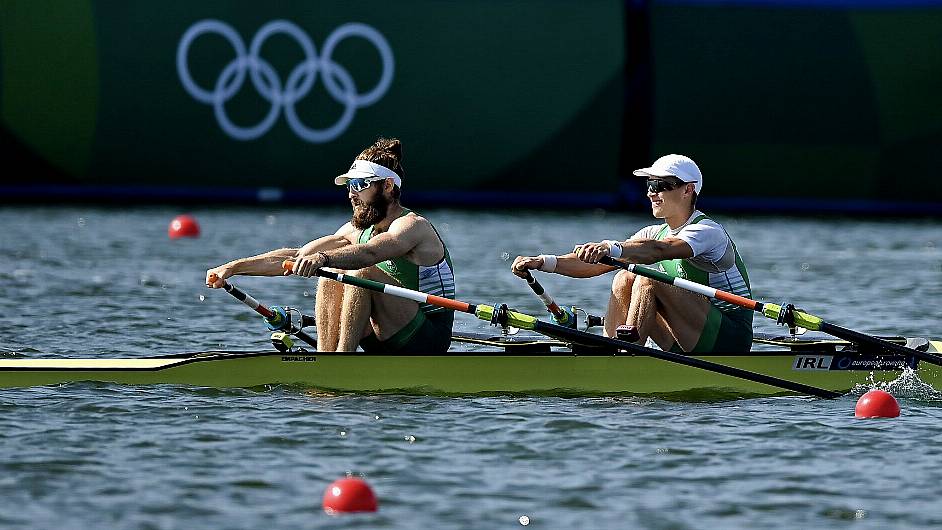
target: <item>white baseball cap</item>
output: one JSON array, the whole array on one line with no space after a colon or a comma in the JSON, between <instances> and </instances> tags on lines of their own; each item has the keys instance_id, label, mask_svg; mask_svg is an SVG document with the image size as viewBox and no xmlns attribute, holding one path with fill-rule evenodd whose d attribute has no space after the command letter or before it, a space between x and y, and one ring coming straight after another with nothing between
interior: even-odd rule
<instances>
[{"instance_id":1,"label":"white baseball cap","mask_svg":"<svg viewBox=\"0 0 942 530\"><path fill-rule=\"evenodd\" d=\"M355 160L348 171L348 172L335 178L335 185L346 186L350 179L365 178L373 178L378 177L394 179L395 185L401 187L401 179L399 175L387 167L365 160Z\"/></svg>"},{"instance_id":2,"label":"white baseball cap","mask_svg":"<svg viewBox=\"0 0 942 530\"><path fill-rule=\"evenodd\" d=\"M686 156L675 154L669 154L659 158L649 167L636 170L632 173L636 176L655 177L663 177L672 176L677 178L686 183L695 183L695 191L698 195L702 188L702 184L703 178L699 168L693 160Z\"/></svg>"}]
</instances>

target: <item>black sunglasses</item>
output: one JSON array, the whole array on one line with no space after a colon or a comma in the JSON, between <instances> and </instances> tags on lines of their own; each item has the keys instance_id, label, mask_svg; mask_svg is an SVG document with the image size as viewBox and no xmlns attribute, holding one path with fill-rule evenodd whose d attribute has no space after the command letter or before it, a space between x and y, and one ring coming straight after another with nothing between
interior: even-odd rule
<instances>
[{"instance_id":1,"label":"black sunglasses","mask_svg":"<svg viewBox=\"0 0 942 530\"><path fill-rule=\"evenodd\" d=\"M646 184L647 190L652 193L660 193L666 191L670 191L683 186L688 183L664 179L647 179Z\"/></svg>"}]
</instances>

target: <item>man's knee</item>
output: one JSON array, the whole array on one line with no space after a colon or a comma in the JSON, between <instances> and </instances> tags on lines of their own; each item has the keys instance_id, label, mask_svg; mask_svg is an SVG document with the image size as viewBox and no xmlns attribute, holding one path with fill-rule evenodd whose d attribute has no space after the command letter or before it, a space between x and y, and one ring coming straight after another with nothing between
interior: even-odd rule
<instances>
[{"instance_id":1,"label":"man's knee","mask_svg":"<svg viewBox=\"0 0 942 530\"><path fill-rule=\"evenodd\" d=\"M634 282L635 282L636 276L632 273L625 270L620 270L614 277L612 285L612 293L630 293Z\"/></svg>"},{"instance_id":2,"label":"man's knee","mask_svg":"<svg viewBox=\"0 0 942 530\"><path fill-rule=\"evenodd\" d=\"M344 285L338 282L322 277L323 278L318 278L316 286L316 299L332 296L341 293Z\"/></svg>"},{"instance_id":3,"label":"man's knee","mask_svg":"<svg viewBox=\"0 0 942 530\"><path fill-rule=\"evenodd\" d=\"M335 281L324 278L319 278L316 287L314 298L314 302L315 310L320 312L325 310L329 310L340 305L345 297L345 285Z\"/></svg>"},{"instance_id":4,"label":"man's knee","mask_svg":"<svg viewBox=\"0 0 942 530\"><path fill-rule=\"evenodd\" d=\"M649 292L653 291L659 287L659 282L651 278L640 276L636 276L631 285L631 291L634 293L645 292Z\"/></svg>"}]
</instances>

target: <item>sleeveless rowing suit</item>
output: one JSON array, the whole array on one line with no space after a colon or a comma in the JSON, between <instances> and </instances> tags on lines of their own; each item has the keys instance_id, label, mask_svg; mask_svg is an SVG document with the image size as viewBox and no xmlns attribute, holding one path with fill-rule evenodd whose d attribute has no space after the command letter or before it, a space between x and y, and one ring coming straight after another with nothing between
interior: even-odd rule
<instances>
[{"instance_id":1,"label":"sleeveless rowing suit","mask_svg":"<svg viewBox=\"0 0 942 530\"><path fill-rule=\"evenodd\" d=\"M375 353L390 353L404 351L425 353L445 352L450 345L454 316L454 311L425 303L421 303L415 317L405 326L385 341L381 341L373 334L363 339L360 344L364 351ZM399 257L377 263L375 266L397 281L401 287L455 300L455 280L452 263L447 247L434 227L432 227L442 244L444 250L443 256L437 264L429 266L418 265L403 257ZM357 243L366 243L372 236L376 226L371 226L361 232ZM402 208L401 217L412 212L409 208Z\"/></svg>"},{"instance_id":2,"label":"sleeveless rowing suit","mask_svg":"<svg viewBox=\"0 0 942 530\"><path fill-rule=\"evenodd\" d=\"M699 211L695 211L683 226L673 231L667 224L651 226L641 230L637 235L658 240L668 237L675 237L688 243L695 252L692 258L666 260L656 263L655 267L668 275L685 279L748 298L752 297L748 273L735 244L723 227ZM754 311L715 299L710 299L711 305L703 330L693 352L741 352L751 350L753 334L752 327Z\"/></svg>"}]
</instances>

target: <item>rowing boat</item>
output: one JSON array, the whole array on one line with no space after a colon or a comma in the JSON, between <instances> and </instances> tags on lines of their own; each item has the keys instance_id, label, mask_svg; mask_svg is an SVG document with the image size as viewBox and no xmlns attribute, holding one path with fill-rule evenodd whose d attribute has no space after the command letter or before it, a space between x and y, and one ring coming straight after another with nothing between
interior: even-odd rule
<instances>
[{"instance_id":1,"label":"rowing boat","mask_svg":"<svg viewBox=\"0 0 942 530\"><path fill-rule=\"evenodd\" d=\"M578 330L575 312L561 309L533 277L526 279L558 323L553 324L513 310L503 304L492 306L462 302L354 276L318 269L315 275L350 285L470 314L503 329L501 335L455 334L454 341L484 346L485 350L451 351L443 354L418 351L396 354L306 351L294 345L294 337L316 348L317 341L302 328L316 323L297 309L267 306L225 281L224 290L263 316L270 329L276 351L216 351L141 358L37 359L13 358L0 361L0 388L23 387L85 381L130 384L176 384L226 388L290 384L337 392L387 392L453 395L478 394L536 394L578 395L619 394L674 396L745 396L799 393L834 399L856 387L892 382L914 374L924 383L942 386L942 341L896 337L876 337L836 326L785 305L781 307L737 297L735 301L769 315L778 311L794 331L796 319L828 334L805 338L792 335L781 337L759 336L760 343L785 349L684 356ZM732 297L727 292L711 291L708 296ZM515 328L532 334L521 336L509 331ZM639 268L638 273L657 275ZM679 282L666 276L662 281Z\"/></svg>"},{"instance_id":2,"label":"rowing boat","mask_svg":"<svg viewBox=\"0 0 942 530\"><path fill-rule=\"evenodd\" d=\"M760 383L692 367L663 362L655 357L611 349L582 347L532 336L491 337L481 334L456 334L456 340L480 344L484 350L428 354L371 355L362 352L246 351L216 351L141 358L36 359L14 358L0 361L0 387L21 387L90 381L136 385L171 384L227 388L287 384L337 392L398 393L445 395L488 394L567 395L630 394L634 395L687 396L706 393L739 396L778 395L789 391ZM857 386L896 380L911 367L923 382L942 388L942 367L920 362L918 358L856 350L838 341L792 340L790 349L697 356L709 361L843 393ZM908 339L907 344L928 352L942 352L942 341ZM788 338L763 337L767 343L780 344L790 342Z\"/></svg>"}]
</instances>

